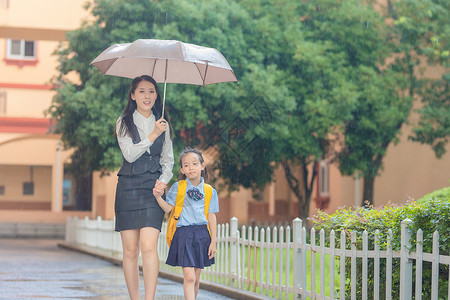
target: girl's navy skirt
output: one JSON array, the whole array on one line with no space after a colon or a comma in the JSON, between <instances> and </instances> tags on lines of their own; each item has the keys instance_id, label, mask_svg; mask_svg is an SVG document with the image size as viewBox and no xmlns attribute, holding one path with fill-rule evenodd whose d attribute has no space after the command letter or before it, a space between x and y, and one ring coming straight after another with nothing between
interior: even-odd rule
<instances>
[{"instance_id":1,"label":"girl's navy skirt","mask_svg":"<svg viewBox=\"0 0 450 300\"><path fill-rule=\"evenodd\" d=\"M202 269L215 263L214 257L211 259L208 258L208 250L211 242L211 238L208 230L207 225L194 225L190 226L186 226L178 227L174 234L169 251L166 264L173 266L192 267Z\"/></svg>"}]
</instances>

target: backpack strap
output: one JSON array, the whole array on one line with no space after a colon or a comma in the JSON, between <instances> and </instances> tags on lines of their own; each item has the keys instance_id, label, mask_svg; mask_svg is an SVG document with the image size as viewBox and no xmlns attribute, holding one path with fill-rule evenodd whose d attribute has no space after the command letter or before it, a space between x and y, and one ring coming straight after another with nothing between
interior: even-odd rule
<instances>
[{"instance_id":1,"label":"backpack strap","mask_svg":"<svg viewBox=\"0 0 450 300\"><path fill-rule=\"evenodd\" d=\"M185 180L180 180L178 184L178 188L177 193L176 200L174 208L173 217L174 215L175 220L178 220L181 214L183 208L185 195L186 193L187 185L187 181Z\"/></svg>"},{"instance_id":2,"label":"backpack strap","mask_svg":"<svg viewBox=\"0 0 450 300\"><path fill-rule=\"evenodd\" d=\"M212 189L211 185L205 183L204 185L205 199L205 214L207 221L208 219L209 207L212 196Z\"/></svg>"},{"instance_id":3,"label":"backpack strap","mask_svg":"<svg viewBox=\"0 0 450 300\"><path fill-rule=\"evenodd\" d=\"M206 219L208 222L207 227L210 234L211 235L210 229L209 226L209 221L208 216L209 212L209 208L212 196L212 189L211 185L204 183L205 201L205 215Z\"/></svg>"},{"instance_id":4,"label":"backpack strap","mask_svg":"<svg viewBox=\"0 0 450 300\"><path fill-rule=\"evenodd\" d=\"M176 228L177 223L182 211L184 202L184 198L186 191L187 185L187 181L185 180L180 180L178 183L178 187L175 205L172 209L169 216L167 225L166 234L166 241L170 247L172 239L177 227Z\"/></svg>"}]
</instances>

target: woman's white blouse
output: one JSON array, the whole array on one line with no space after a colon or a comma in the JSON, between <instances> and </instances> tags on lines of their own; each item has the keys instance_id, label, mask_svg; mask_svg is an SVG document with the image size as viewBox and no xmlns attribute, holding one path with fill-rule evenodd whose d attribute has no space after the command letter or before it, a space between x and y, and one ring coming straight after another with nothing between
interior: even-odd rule
<instances>
[{"instance_id":1,"label":"woman's white blouse","mask_svg":"<svg viewBox=\"0 0 450 300\"><path fill-rule=\"evenodd\" d=\"M118 142L124 158L130 163L136 161L146 150L150 155L150 147L152 144L148 138L148 135L154 130L155 124L155 118L153 114L146 118L140 114L136 109L133 115L133 120L138 130L141 141L135 145L128 134L124 135L126 136L120 135L121 116L116 123L116 130ZM173 150L172 142L170 138L169 126L165 134L165 138L163 143L162 152L160 156L160 164L162 168L162 173L159 180L167 184L169 182L173 175L172 171L174 163Z\"/></svg>"}]
</instances>

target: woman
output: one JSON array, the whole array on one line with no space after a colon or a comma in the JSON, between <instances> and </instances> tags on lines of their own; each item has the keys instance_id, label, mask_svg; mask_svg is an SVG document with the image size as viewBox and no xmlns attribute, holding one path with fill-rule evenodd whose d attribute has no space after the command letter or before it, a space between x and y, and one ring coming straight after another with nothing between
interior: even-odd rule
<instances>
[{"instance_id":1,"label":"woman","mask_svg":"<svg viewBox=\"0 0 450 300\"><path fill-rule=\"evenodd\" d=\"M156 82L152 77L144 75L134 79L131 84L126 108L116 124L116 132L119 145L123 155L123 163L118 175L115 204L116 221L115 230L120 231L123 250L123 267L125 279L131 300L139 299L139 271L138 264L139 250L142 254L145 291L145 299L154 299L159 268L159 262L157 250L157 243L164 215L153 194L153 189L162 193L173 175L172 170L174 164L172 142L170 136L170 125L166 116L161 117L162 103Z\"/></svg>"}]
</instances>

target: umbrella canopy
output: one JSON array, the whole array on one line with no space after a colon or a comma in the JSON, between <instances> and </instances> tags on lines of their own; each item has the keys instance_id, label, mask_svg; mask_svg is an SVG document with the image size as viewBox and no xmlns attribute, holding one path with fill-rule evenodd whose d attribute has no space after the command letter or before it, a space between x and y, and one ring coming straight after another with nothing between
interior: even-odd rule
<instances>
[{"instance_id":1,"label":"umbrella canopy","mask_svg":"<svg viewBox=\"0 0 450 300\"><path fill-rule=\"evenodd\" d=\"M210 84L222 82L237 81L235 74L225 58L217 49L199 46L174 40L139 39L132 43L111 45L90 63L99 69L103 74L123 77L132 78L143 75L150 75L158 82L190 84L206 86Z\"/></svg>"},{"instance_id":2,"label":"umbrella canopy","mask_svg":"<svg viewBox=\"0 0 450 300\"><path fill-rule=\"evenodd\" d=\"M95 58L90 64L98 68L103 74L108 75L130 78L134 78L143 75L149 75L153 77L155 81L160 83L164 82L163 108L162 115L164 115L166 83L176 83L200 85L204 86L215 83L224 82L237 81L235 74L225 58L219 51L215 49L182 42L174 40L139 39L131 43L112 45Z\"/></svg>"}]
</instances>

